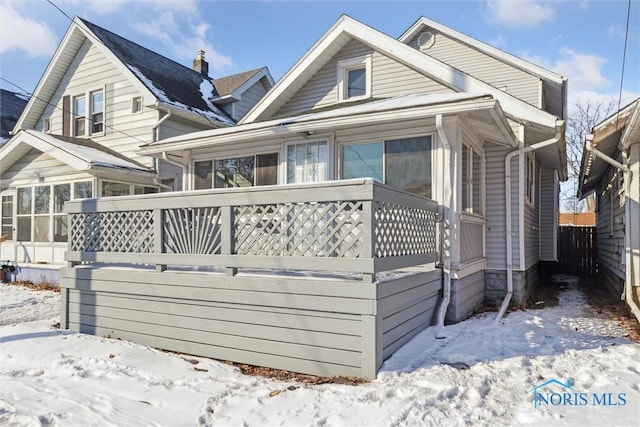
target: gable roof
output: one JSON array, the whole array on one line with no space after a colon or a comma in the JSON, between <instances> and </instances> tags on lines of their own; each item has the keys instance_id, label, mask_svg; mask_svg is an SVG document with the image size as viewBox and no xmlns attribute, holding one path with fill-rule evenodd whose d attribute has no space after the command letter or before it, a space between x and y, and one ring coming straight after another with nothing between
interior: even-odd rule
<instances>
[{"instance_id":1,"label":"gable roof","mask_svg":"<svg viewBox=\"0 0 640 427\"><path fill-rule=\"evenodd\" d=\"M4 89L0 89L0 142L9 139L11 136L11 132L27 104L28 102L28 98L20 94Z\"/></svg>"},{"instance_id":2,"label":"gable roof","mask_svg":"<svg viewBox=\"0 0 640 427\"><path fill-rule=\"evenodd\" d=\"M274 85L274 81L266 66L252 70L229 76L213 79L212 82L217 93L216 101L229 98L234 99L240 99L242 93L259 80L265 77L268 83L267 91Z\"/></svg>"},{"instance_id":3,"label":"gable roof","mask_svg":"<svg viewBox=\"0 0 640 427\"><path fill-rule=\"evenodd\" d=\"M162 107L194 120L207 122L216 126L234 125L234 121L224 111L213 104L210 100L217 95L210 80L193 70L85 20L75 17L48 65L35 90L23 114L15 126L15 130L33 128L49 102L82 44L88 40L103 52L143 96L146 104L153 107Z\"/></svg>"},{"instance_id":4,"label":"gable roof","mask_svg":"<svg viewBox=\"0 0 640 427\"><path fill-rule=\"evenodd\" d=\"M566 78L556 73L539 66L467 35L427 18L422 16L408 29L397 39L405 44L422 32L425 26L435 29L435 30L474 48L494 58L518 68L519 69L542 79L559 84L566 82Z\"/></svg>"},{"instance_id":5,"label":"gable roof","mask_svg":"<svg viewBox=\"0 0 640 427\"><path fill-rule=\"evenodd\" d=\"M591 134L586 137L592 139L592 144L594 148L610 157L616 159L619 149L626 149L633 143L640 143L640 97L593 127ZM584 198L598 188L611 166L603 160L589 152L585 147L582 158L579 179L578 198Z\"/></svg>"},{"instance_id":6,"label":"gable roof","mask_svg":"<svg viewBox=\"0 0 640 427\"><path fill-rule=\"evenodd\" d=\"M0 163L2 171L6 170L17 161L29 152L33 148L47 154L79 171L87 171L95 167L102 167L114 169L122 169L135 172L154 174L151 169L89 139L83 139L53 135L32 130L21 130L6 144L0 150Z\"/></svg>"},{"instance_id":7,"label":"gable roof","mask_svg":"<svg viewBox=\"0 0 640 427\"><path fill-rule=\"evenodd\" d=\"M275 114L286 102L294 94L337 52L351 40L355 39L393 59L459 92L489 93L499 100L506 114L522 123L526 123L547 132L555 132L557 117L530 105L523 101L480 80L416 50L405 44L346 15L342 15L338 20L275 85L238 123L242 124L267 119Z\"/></svg>"}]
</instances>

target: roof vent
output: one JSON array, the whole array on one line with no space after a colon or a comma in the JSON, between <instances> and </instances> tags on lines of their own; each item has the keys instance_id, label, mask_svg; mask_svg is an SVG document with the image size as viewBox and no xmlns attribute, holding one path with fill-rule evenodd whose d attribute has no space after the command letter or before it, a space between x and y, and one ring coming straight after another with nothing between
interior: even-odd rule
<instances>
[{"instance_id":1,"label":"roof vent","mask_svg":"<svg viewBox=\"0 0 640 427\"><path fill-rule=\"evenodd\" d=\"M417 39L417 44L419 49L422 50L426 50L433 46L435 42L435 35L433 32L429 31L425 31L420 34Z\"/></svg>"}]
</instances>

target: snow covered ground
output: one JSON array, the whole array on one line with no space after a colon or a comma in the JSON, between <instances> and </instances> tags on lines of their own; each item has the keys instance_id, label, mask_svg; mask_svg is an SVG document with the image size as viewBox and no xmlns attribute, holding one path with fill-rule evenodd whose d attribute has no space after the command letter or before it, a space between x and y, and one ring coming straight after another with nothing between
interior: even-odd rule
<instances>
[{"instance_id":1,"label":"snow covered ground","mask_svg":"<svg viewBox=\"0 0 640 427\"><path fill-rule=\"evenodd\" d=\"M640 417L640 344L624 337L630 333L624 326L597 313L587 305L584 296L575 286L575 278L567 276L556 279L571 283L560 297L560 307L513 312L497 326L492 325L493 313L479 316L447 328L447 339L435 340L433 330L427 329L387 360L375 381L357 386L331 384L309 385L241 375L235 367L204 358L177 355L126 342L53 329L52 325L60 320L57 314L59 295L0 284L0 426L74 426L303 425L494 425L605 425L638 426ZM539 400L534 408L534 388L552 379L571 386L571 390L556 383L535 390L548 401Z\"/></svg>"}]
</instances>

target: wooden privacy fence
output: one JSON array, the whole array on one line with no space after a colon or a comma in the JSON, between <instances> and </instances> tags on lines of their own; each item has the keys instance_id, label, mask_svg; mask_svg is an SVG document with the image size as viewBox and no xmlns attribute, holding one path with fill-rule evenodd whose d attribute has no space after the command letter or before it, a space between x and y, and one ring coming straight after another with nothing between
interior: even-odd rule
<instances>
[{"instance_id":1,"label":"wooden privacy fence","mask_svg":"<svg viewBox=\"0 0 640 427\"><path fill-rule=\"evenodd\" d=\"M185 193L170 193L109 199L74 201L66 203L70 227L69 248L65 258L72 263L124 263L156 265L159 272L169 265L223 267L233 276L239 268L253 268L331 271L361 273L366 281L374 281L376 273L432 262L437 259L437 222L440 207L433 201L388 187L369 179L360 179L301 185L244 188Z\"/></svg>"},{"instance_id":2,"label":"wooden privacy fence","mask_svg":"<svg viewBox=\"0 0 640 427\"><path fill-rule=\"evenodd\" d=\"M561 226L559 237L559 263L560 271L568 274L589 275L595 275L598 270L597 257L596 228L591 226Z\"/></svg>"}]
</instances>

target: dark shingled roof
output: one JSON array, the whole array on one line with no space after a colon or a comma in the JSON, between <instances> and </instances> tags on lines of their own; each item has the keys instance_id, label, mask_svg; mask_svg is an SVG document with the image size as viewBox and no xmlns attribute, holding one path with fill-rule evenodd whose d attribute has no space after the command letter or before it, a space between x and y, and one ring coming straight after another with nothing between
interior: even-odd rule
<instances>
[{"instance_id":1,"label":"dark shingled roof","mask_svg":"<svg viewBox=\"0 0 640 427\"><path fill-rule=\"evenodd\" d=\"M8 139L12 136L10 134L28 102L28 99L23 95L10 91L4 89L0 89L0 139Z\"/></svg>"},{"instance_id":2,"label":"dark shingled roof","mask_svg":"<svg viewBox=\"0 0 640 427\"><path fill-rule=\"evenodd\" d=\"M234 122L223 110L216 107L212 108L205 102L199 88L205 79L200 73L178 63L94 24L80 18L77 18L91 30L107 48L111 50L136 76L152 93L158 95L158 89L163 92L167 99L159 99L163 102L187 108L191 110L195 109L207 112L211 112L220 117L220 121ZM219 95L215 93L207 94L209 98L214 98ZM138 70L145 78L140 77L132 67Z\"/></svg>"},{"instance_id":3,"label":"dark shingled roof","mask_svg":"<svg viewBox=\"0 0 640 427\"><path fill-rule=\"evenodd\" d=\"M230 94L239 87L261 70L263 68L258 68L256 69L212 80L212 82L219 96L223 97Z\"/></svg>"}]
</instances>

